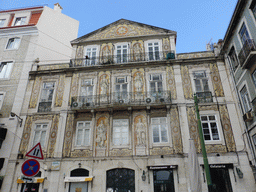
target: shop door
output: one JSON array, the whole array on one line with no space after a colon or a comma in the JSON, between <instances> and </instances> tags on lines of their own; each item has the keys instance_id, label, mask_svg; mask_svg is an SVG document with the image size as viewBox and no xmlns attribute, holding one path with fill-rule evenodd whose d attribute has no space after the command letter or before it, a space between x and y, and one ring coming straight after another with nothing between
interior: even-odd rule
<instances>
[{"instance_id":1,"label":"shop door","mask_svg":"<svg viewBox=\"0 0 256 192\"><path fill-rule=\"evenodd\" d=\"M175 191L174 186L173 170L154 170L153 174L154 182L154 192L173 192Z\"/></svg>"},{"instance_id":2,"label":"shop door","mask_svg":"<svg viewBox=\"0 0 256 192\"><path fill-rule=\"evenodd\" d=\"M38 192L39 190L39 183L27 183L26 186L25 192ZM23 192L25 185L26 184L22 184L21 191L22 192Z\"/></svg>"},{"instance_id":3,"label":"shop door","mask_svg":"<svg viewBox=\"0 0 256 192\"><path fill-rule=\"evenodd\" d=\"M224 169L210 168L211 177L213 185L216 186L216 191L219 192L232 192L232 189L228 169Z\"/></svg>"},{"instance_id":4,"label":"shop door","mask_svg":"<svg viewBox=\"0 0 256 192\"><path fill-rule=\"evenodd\" d=\"M77 183L70 183L70 192L88 192L87 182L80 182L82 183L79 182Z\"/></svg>"}]
</instances>

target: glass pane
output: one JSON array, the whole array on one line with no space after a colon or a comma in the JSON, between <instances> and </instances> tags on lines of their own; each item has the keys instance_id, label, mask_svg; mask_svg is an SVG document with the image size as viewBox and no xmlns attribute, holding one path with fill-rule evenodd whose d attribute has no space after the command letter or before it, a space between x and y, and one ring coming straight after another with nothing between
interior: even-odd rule
<instances>
[{"instance_id":1,"label":"glass pane","mask_svg":"<svg viewBox=\"0 0 256 192\"><path fill-rule=\"evenodd\" d=\"M207 116L201 116L201 121L207 121L208 120Z\"/></svg>"},{"instance_id":2,"label":"glass pane","mask_svg":"<svg viewBox=\"0 0 256 192\"><path fill-rule=\"evenodd\" d=\"M156 87L155 82L150 82L150 91L152 92L156 92Z\"/></svg>"},{"instance_id":3,"label":"glass pane","mask_svg":"<svg viewBox=\"0 0 256 192\"><path fill-rule=\"evenodd\" d=\"M208 123L202 123L202 127L205 128L209 128Z\"/></svg>"},{"instance_id":4,"label":"glass pane","mask_svg":"<svg viewBox=\"0 0 256 192\"><path fill-rule=\"evenodd\" d=\"M202 92L201 84L200 80L195 79L195 84L196 92Z\"/></svg>"},{"instance_id":5,"label":"glass pane","mask_svg":"<svg viewBox=\"0 0 256 192\"><path fill-rule=\"evenodd\" d=\"M40 131L36 131L34 137L34 139L33 146L37 144L40 140Z\"/></svg>"},{"instance_id":6,"label":"glass pane","mask_svg":"<svg viewBox=\"0 0 256 192\"><path fill-rule=\"evenodd\" d=\"M169 180L169 175L170 175L169 171L158 171L156 175L156 180Z\"/></svg>"},{"instance_id":7,"label":"glass pane","mask_svg":"<svg viewBox=\"0 0 256 192\"><path fill-rule=\"evenodd\" d=\"M162 92L163 91L162 82L157 82L158 84L158 92Z\"/></svg>"},{"instance_id":8,"label":"glass pane","mask_svg":"<svg viewBox=\"0 0 256 192\"><path fill-rule=\"evenodd\" d=\"M78 129L77 133L77 137L76 144L80 146L81 145L82 145L83 129Z\"/></svg>"},{"instance_id":9,"label":"glass pane","mask_svg":"<svg viewBox=\"0 0 256 192\"><path fill-rule=\"evenodd\" d=\"M203 87L204 91L209 91L208 80L207 79L203 79L202 81L203 83Z\"/></svg>"},{"instance_id":10,"label":"glass pane","mask_svg":"<svg viewBox=\"0 0 256 192\"><path fill-rule=\"evenodd\" d=\"M215 120L215 116L209 116L209 120Z\"/></svg>"},{"instance_id":11,"label":"glass pane","mask_svg":"<svg viewBox=\"0 0 256 192\"><path fill-rule=\"evenodd\" d=\"M89 129L85 129L84 132L84 145L87 146L89 145Z\"/></svg>"},{"instance_id":12,"label":"glass pane","mask_svg":"<svg viewBox=\"0 0 256 192\"><path fill-rule=\"evenodd\" d=\"M42 131L41 136L40 142L43 147L45 144L46 135L46 131Z\"/></svg>"}]
</instances>

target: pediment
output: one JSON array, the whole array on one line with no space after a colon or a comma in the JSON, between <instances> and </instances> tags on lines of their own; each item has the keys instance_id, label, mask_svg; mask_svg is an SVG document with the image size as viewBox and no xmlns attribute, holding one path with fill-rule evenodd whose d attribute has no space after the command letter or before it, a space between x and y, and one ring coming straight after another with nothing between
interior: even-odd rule
<instances>
[{"instance_id":1,"label":"pediment","mask_svg":"<svg viewBox=\"0 0 256 192\"><path fill-rule=\"evenodd\" d=\"M99 40L120 38L131 37L151 35L166 34L170 33L171 34L176 34L176 32L174 31L169 30L144 24L127 20L123 19L121 19L117 21L108 25L88 34L81 37L71 42L72 43L77 43L89 41Z\"/></svg>"}]
</instances>

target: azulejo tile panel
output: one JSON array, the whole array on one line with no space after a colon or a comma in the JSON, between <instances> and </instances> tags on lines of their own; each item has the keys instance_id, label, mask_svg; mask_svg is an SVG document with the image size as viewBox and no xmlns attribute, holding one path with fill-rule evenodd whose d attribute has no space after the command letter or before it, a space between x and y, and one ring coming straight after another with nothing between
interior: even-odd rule
<instances>
[{"instance_id":1,"label":"azulejo tile panel","mask_svg":"<svg viewBox=\"0 0 256 192\"><path fill-rule=\"evenodd\" d=\"M170 155L174 153L173 148L169 147L155 147L152 149L150 149L150 155Z\"/></svg>"},{"instance_id":2,"label":"azulejo tile panel","mask_svg":"<svg viewBox=\"0 0 256 192\"><path fill-rule=\"evenodd\" d=\"M40 86L42 81L42 77L41 76L37 76L35 79L34 84L32 91L31 97L30 100L29 108L36 108L38 100L40 90Z\"/></svg>"},{"instance_id":3,"label":"azulejo tile panel","mask_svg":"<svg viewBox=\"0 0 256 192\"><path fill-rule=\"evenodd\" d=\"M66 127L65 134L63 150L63 157L69 157L71 152L72 143L73 133L74 130L73 126L74 120L74 114L68 114L67 117Z\"/></svg>"},{"instance_id":4,"label":"azulejo tile panel","mask_svg":"<svg viewBox=\"0 0 256 192\"><path fill-rule=\"evenodd\" d=\"M69 105L71 105L72 96L73 97L78 96L78 91L79 79L79 75L78 73L74 73L72 77L71 88L70 98L69 101Z\"/></svg>"},{"instance_id":5,"label":"azulejo tile panel","mask_svg":"<svg viewBox=\"0 0 256 192\"><path fill-rule=\"evenodd\" d=\"M216 63L214 64L210 64L211 77L212 79L214 89L215 93L216 96L219 97L224 97L224 91L222 85L222 83L220 77L219 71Z\"/></svg>"},{"instance_id":6,"label":"azulejo tile panel","mask_svg":"<svg viewBox=\"0 0 256 192\"><path fill-rule=\"evenodd\" d=\"M182 139L180 127L179 120L178 109L176 106L175 108L171 108L170 112L171 120L171 128L172 134L173 146L174 152L179 154L183 153Z\"/></svg>"},{"instance_id":7,"label":"azulejo tile panel","mask_svg":"<svg viewBox=\"0 0 256 192\"><path fill-rule=\"evenodd\" d=\"M86 150L82 149L80 150L75 150L71 152L71 157L76 157L74 158L81 157L92 157L93 152L90 150Z\"/></svg>"},{"instance_id":8,"label":"azulejo tile panel","mask_svg":"<svg viewBox=\"0 0 256 192\"><path fill-rule=\"evenodd\" d=\"M166 81L167 79L167 88L169 92L170 90L171 94L171 99L177 99L176 85L175 80L174 71L172 66L168 66L166 70L167 70L167 76Z\"/></svg>"},{"instance_id":9,"label":"azulejo tile panel","mask_svg":"<svg viewBox=\"0 0 256 192\"><path fill-rule=\"evenodd\" d=\"M65 85L65 75L61 75L59 79L58 86L56 92L55 106L57 107L61 107L62 105L63 98Z\"/></svg>"},{"instance_id":10,"label":"azulejo tile panel","mask_svg":"<svg viewBox=\"0 0 256 192\"><path fill-rule=\"evenodd\" d=\"M130 149L114 149L109 151L109 156L131 156L132 154L132 150Z\"/></svg>"},{"instance_id":11,"label":"azulejo tile panel","mask_svg":"<svg viewBox=\"0 0 256 192\"><path fill-rule=\"evenodd\" d=\"M56 141L58 130L59 119L59 115L54 115L52 119L52 124L49 136L48 147L47 157L54 157L54 153Z\"/></svg>"},{"instance_id":12,"label":"azulejo tile panel","mask_svg":"<svg viewBox=\"0 0 256 192\"><path fill-rule=\"evenodd\" d=\"M188 66L183 66L185 65L181 66L181 72L182 82L184 94L184 97L187 99L193 99L193 95L191 81L190 77L189 72Z\"/></svg>"}]
</instances>

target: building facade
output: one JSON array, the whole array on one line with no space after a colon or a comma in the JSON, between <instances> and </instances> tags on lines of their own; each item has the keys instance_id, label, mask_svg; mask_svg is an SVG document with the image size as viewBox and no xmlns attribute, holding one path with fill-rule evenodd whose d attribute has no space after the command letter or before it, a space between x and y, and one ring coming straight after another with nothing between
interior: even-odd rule
<instances>
[{"instance_id":1,"label":"building facade","mask_svg":"<svg viewBox=\"0 0 256 192\"><path fill-rule=\"evenodd\" d=\"M200 167L200 175L203 191L207 191L207 187L200 144L194 100L194 93L198 96L200 114L213 183L219 191L228 192L255 191L255 186L242 135L241 124L230 84L226 67L222 58L215 55L212 51L176 54L176 32L169 30L123 19L117 21L72 41L72 45L75 50L70 63L62 63L50 65L39 64L29 72L29 80L21 113L24 118L24 128L17 161L14 167L12 190L21 191L25 185L22 179L21 167L25 159L25 155L36 143L40 142L43 149L44 160L40 160L41 169L34 181L28 186L40 192L46 191L81 192L117 191L134 192L189 191L188 155L189 151L189 139L193 138L197 150Z\"/></svg>"},{"instance_id":2,"label":"building facade","mask_svg":"<svg viewBox=\"0 0 256 192\"><path fill-rule=\"evenodd\" d=\"M55 4L54 9L42 6L19 9L0 11L0 115L0 122L1 126L0 131L0 191L10 191L10 183L13 179L13 173L24 126L24 117L20 114L28 81L29 73L33 65L39 63L44 64L58 62L61 60L68 61L72 53L72 48L69 41L77 37L78 29L78 21L75 20L61 13L62 8L59 4Z\"/></svg>"},{"instance_id":3,"label":"building facade","mask_svg":"<svg viewBox=\"0 0 256 192\"><path fill-rule=\"evenodd\" d=\"M256 46L255 42L256 36L256 2L251 0L247 1L239 0L237 4L224 39L222 51L222 55L223 53L225 58L225 63L230 72L230 74L232 81L232 90L237 96L237 100L240 104L239 106L241 114L240 117L244 123L243 128L244 126L243 132L244 138L247 142L247 147L249 151L250 160L254 174L254 178L256 179L256 127L255 129L256 121L255 113L256 99L256 70L255 72L256 64Z\"/></svg>"}]
</instances>

